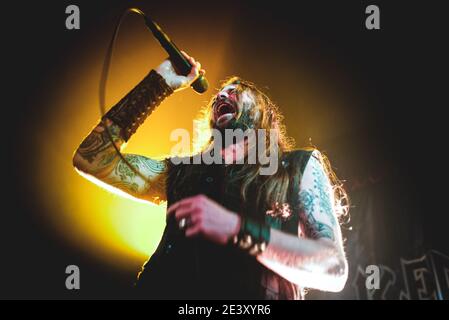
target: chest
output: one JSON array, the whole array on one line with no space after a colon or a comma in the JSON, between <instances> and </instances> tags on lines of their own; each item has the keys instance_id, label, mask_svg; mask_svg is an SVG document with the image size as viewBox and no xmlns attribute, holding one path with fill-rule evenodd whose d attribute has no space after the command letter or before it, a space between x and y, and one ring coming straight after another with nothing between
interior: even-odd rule
<instances>
[{"instance_id":1,"label":"chest","mask_svg":"<svg viewBox=\"0 0 449 320\"><path fill-rule=\"evenodd\" d=\"M231 211L235 212L239 215L252 218L265 223L276 229L286 231L295 234L298 232L299 214L293 210L288 218L280 216L272 215L273 207L268 206L259 196L260 191L260 187L264 182L263 177L254 180L248 187L244 198L242 194L242 188L245 183L245 175L242 175L242 166L236 165L227 166L223 165L181 165L172 166L169 173L167 183L167 197L169 206L174 203L184 198L201 194L205 195ZM291 200L292 204L286 203L287 206L291 207L295 201Z\"/></svg>"}]
</instances>

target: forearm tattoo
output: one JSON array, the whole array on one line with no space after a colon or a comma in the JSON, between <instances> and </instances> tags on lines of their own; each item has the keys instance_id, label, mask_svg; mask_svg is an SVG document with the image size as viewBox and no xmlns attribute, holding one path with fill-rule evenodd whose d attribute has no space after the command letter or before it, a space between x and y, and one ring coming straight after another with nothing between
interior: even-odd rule
<instances>
[{"instance_id":1,"label":"forearm tattoo","mask_svg":"<svg viewBox=\"0 0 449 320\"><path fill-rule=\"evenodd\" d=\"M160 200L163 196L163 184L164 180L161 174L165 172L165 162L151 159L142 156L126 154L121 155L117 152L143 122L150 113L173 91L158 73L152 70L141 82L103 116L102 121L84 140L79 147L76 155L78 163L77 168L112 186L138 197L147 196L151 184L151 190Z\"/></svg>"},{"instance_id":2,"label":"forearm tattoo","mask_svg":"<svg viewBox=\"0 0 449 320\"><path fill-rule=\"evenodd\" d=\"M99 154L101 154L109 150L112 146L112 140L119 148L124 142L120 137L120 129L117 125L113 124L109 125L107 129L109 130L110 136L103 124L99 124L84 140L79 147L77 151L85 160L92 164ZM108 161L113 159L115 155L115 150L114 153L109 152L109 153L103 155L102 159L99 162L105 165L109 164Z\"/></svg>"}]
</instances>

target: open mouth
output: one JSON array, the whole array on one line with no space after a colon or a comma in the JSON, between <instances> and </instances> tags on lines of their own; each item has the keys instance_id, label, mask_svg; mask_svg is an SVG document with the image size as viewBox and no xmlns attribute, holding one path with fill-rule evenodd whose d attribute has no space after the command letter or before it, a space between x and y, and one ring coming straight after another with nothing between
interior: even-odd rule
<instances>
[{"instance_id":1,"label":"open mouth","mask_svg":"<svg viewBox=\"0 0 449 320\"><path fill-rule=\"evenodd\" d=\"M227 125L232 119L236 118L238 110L234 102L230 100L221 100L216 103L214 110L214 118L217 126L221 128Z\"/></svg>"}]
</instances>

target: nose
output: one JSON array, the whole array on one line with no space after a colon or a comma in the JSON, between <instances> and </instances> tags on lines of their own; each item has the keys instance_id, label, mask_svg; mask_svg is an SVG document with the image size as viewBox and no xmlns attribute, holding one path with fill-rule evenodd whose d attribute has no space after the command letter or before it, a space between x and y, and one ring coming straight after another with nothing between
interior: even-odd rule
<instances>
[{"instance_id":1,"label":"nose","mask_svg":"<svg viewBox=\"0 0 449 320\"><path fill-rule=\"evenodd\" d=\"M222 91L218 93L218 98L221 99L225 99L229 98L229 94L225 91Z\"/></svg>"}]
</instances>

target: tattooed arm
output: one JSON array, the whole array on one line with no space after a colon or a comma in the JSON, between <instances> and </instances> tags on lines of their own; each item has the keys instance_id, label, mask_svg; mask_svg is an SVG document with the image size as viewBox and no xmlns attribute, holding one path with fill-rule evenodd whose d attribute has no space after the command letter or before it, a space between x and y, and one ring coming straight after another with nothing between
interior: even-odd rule
<instances>
[{"instance_id":1,"label":"tattooed arm","mask_svg":"<svg viewBox=\"0 0 449 320\"><path fill-rule=\"evenodd\" d=\"M124 195L130 195L136 198L153 202L158 202L165 199L165 162L152 159L140 155L124 154L125 162L115 150L114 144L120 150L145 119L163 100L167 96L173 92L187 88L199 75L205 73L200 64L188 55L183 53L193 66L188 76L177 75L169 59L162 62L156 70L152 70L136 87L107 112L103 119L83 141L75 153L73 160L73 164L80 174L101 186L113 189ZM127 162L135 169L131 169Z\"/></svg>"},{"instance_id":2,"label":"tattooed arm","mask_svg":"<svg viewBox=\"0 0 449 320\"><path fill-rule=\"evenodd\" d=\"M121 128L106 118L105 124L100 123L93 130L83 141L75 153L73 163L79 173L95 183L101 186L112 188L120 194L124 193L133 197L147 201L156 202L159 200L164 200L165 195L164 188L165 165L163 161L154 160L143 156L130 154L123 154L124 158L136 169L138 173L134 172L120 157L116 151L105 129L104 125L108 126L110 132L114 142L119 149L122 149L125 141L121 135Z\"/></svg>"},{"instance_id":3,"label":"tattooed arm","mask_svg":"<svg viewBox=\"0 0 449 320\"><path fill-rule=\"evenodd\" d=\"M304 233L307 238L301 238L276 230L272 229L270 242L265 251L256 258L268 268L279 274L289 281L301 286L320 290L337 292L343 289L347 279L347 263L343 249L341 232L334 208L334 199L331 185L320 160L321 156L318 151L314 151L305 169L301 182L300 190L301 210L300 214L302 222L297 233Z\"/></svg>"}]
</instances>

